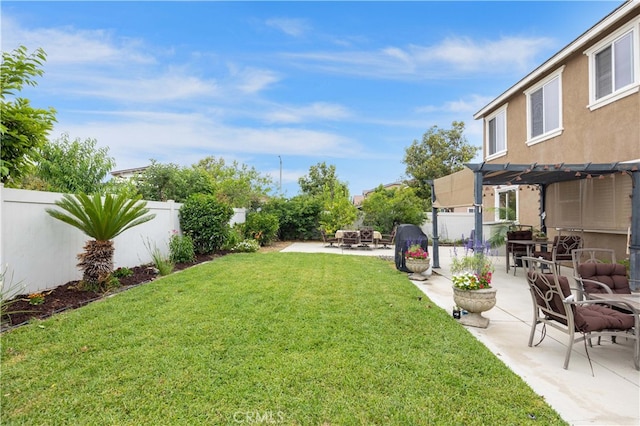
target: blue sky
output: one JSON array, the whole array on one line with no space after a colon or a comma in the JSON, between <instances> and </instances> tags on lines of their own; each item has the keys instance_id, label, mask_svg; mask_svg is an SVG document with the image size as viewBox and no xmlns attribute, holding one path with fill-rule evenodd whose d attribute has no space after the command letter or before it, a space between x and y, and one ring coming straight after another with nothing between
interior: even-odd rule
<instances>
[{"instance_id":1,"label":"blue sky","mask_svg":"<svg viewBox=\"0 0 640 426\"><path fill-rule=\"evenodd\" d=\"M35 107L55 107L58 121L49 139L68 133L71 138L95 138L116 159L116 170L144 166L151 160L188 166L209 155L243 163L274 179L277 193L282 158L282 193L288 197L298 194L298 178L308 173L309 167L323 161L336 166L338 177L349 184L351 195L405 178L404 150L433 126L448 129L453 121L464 121L466 138L472 145L482 145L482 123L473 120L473 114L615 9L620 1L512 2L207 2L1 2L2 52L24 45L31 51L41 47L49 55L37 87L22 91Z\"/></svg>"}]
</instances>

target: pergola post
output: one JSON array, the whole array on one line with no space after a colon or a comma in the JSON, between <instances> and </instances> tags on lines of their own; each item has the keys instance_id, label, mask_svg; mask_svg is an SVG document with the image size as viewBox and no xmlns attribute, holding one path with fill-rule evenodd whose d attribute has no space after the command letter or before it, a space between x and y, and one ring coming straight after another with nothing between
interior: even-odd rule
<instances>
[{"instance_id":1,"label":"pergola post","mask_svg":"<svg viewBox=\"0 0 640 426\"><path fill-rule=\"evenodd\" d=\"M474 240L474 252L477 254L482 253L484 248L483 237L483 220L482 211L483 193L482 195L483 187L483 173L480 169L474 171L474 214L475 222L474 227L475 231Z\"/></svg>"},{"instance_id":2,"label":"pergola post","mask_svg":"<svg viewBox=\"0 0 640 426\"><path fill-rule=\"evenodd\" d=\"M440 268L439 261L439 245L438 222L438 210L435 206L436 198L434 180L427 180L426 182L430 185L431 191L432 213L432 237L433 243L432 264L432 268Z\"/></svg>"},{"instance_id":3,"label":"pergola post","mask_svg":"<svg viewBox=\"0 0 640 426\"><path fill-rule=\"evenodd\" d=\"M630 261L630 286L632 290L640 290L640 171L636 170L631 172L632 186L632 205L631 224L630 228L631 233L629 245Z\"/></svg>"}]
</instances>

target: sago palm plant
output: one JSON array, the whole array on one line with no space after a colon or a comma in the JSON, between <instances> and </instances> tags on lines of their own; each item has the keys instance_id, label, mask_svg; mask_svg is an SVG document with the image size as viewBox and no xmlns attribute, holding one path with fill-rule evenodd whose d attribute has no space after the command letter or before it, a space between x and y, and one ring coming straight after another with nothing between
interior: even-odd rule
<instances>
[{"instance_id":1,"label":"sago palm plant","mask_svg":"<svg viewBox=\"0 0 640 426\"><path fill-rule=\"evenodd\" d=\"M153 219L156 214L147 214L146 202L140 202L140 196L131 199L124 193L116 195L106 195L104 198L98 194L90 196L82 193L74 196L66 195L54 203L67 212L51 209L46 210L49 215L79 229L94 240L88 240L84 248L84 252L78 255L79 262L77 266L83 271L83 284L105 290L113 270L113 258L114 250L113 239L118 235L128 229Z\"/></svg>"}]
</instances>

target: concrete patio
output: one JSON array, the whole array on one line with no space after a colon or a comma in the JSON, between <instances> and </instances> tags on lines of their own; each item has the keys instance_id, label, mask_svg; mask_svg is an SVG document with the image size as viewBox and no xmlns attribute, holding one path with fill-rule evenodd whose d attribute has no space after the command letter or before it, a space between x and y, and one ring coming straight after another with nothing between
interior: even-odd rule
<instances>
[{"instance_id":1,"label":"concrete patio","mask_svg":"<svg viewBox=\"0 0 640 426\"><path fill-rule=\"evenodd\" d=\"M482 315L492 320L487 329L467 327L470 332L534 389L540 395L571 425L640 425L640 372L635 369L633 362L633 341L619 339L616 344L603 340L602 344L591 347L587 350L593 366L593 376L583 343L574 345L568 370L562 369L566 348L567 335L548 327L546 338L538 347L527 347L532 318L532 303L522 268L518 268L514 277L512 269L508 275L505 271L505 256L495 256L495 271L492 285L498 289L496 307ZM454 254L450 247L440 247L440 267L425 281L411 281L436 304L450 313L454 304L451 285L449 265ZM394 257L394 249L343 249L335 247L325 247L321 242L293 243L282 252L319 252L350 255L361 255ZM572 269L562 267L562 274L571 277ZM540 339L536 337L534 344Z\"/></svg>"}]
</instances>

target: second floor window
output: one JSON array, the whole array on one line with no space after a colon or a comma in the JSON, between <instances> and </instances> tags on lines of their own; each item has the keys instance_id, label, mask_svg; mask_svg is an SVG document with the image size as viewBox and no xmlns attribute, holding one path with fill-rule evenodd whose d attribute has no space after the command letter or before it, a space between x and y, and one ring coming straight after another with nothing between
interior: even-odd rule
<instances>
[{"instance_id":1,"label":"second floor window","mask_svg":"<svg viewBox=\"0 0 640 426\"><path fill-rule=\"evenodd\" d=\"M589 59L589 103L588 107L592 110L602 107L639 91L640 85L640 17L637 17L626 25L585 51Z\"/></svg>"},{"instance_id":2,"label":"second floor window","mask_svg":"<svg viewBox=\"0 0 640 426\"><path fill-rule=\"evenodd\" d=\"M506 110L503 109L487 120L487 158L506 151Z\"/></svg>"},{"instance_id":3,"label":"second floor window","mask_svg":"<svg viewBox=\"0 0 640 426\"><path fill-rule=\"evenodd\" d=\"M526 93L528 113L527 121L528 125L528 140L534 142L538 139L555 136L555 132L561 129L561 82L560 75L555 75L550 78Z\"/></svg>"},{"instance_id":4,"label":"second floor window","mask_svg":"<svg viewBox=\"0 0 640 426\"><path fill-rule=\"evenodd\" d=\"M619 90L633 83L634 70L633 55L633 32L629 32L619 38L603 49L597 52L594 57L595 85L595 93L596 101Z\"/></svg>"}]
</instances>

